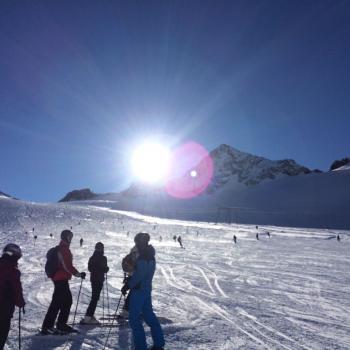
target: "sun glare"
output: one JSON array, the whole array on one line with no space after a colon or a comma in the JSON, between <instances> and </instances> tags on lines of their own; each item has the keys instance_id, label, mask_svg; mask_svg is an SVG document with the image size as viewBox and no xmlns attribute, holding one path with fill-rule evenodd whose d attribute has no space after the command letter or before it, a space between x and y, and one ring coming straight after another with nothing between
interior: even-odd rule
<instances>
[{"instance_id":1,"label":"sun glare","mask_svg":"<svg viewBox=\"0 0 350 350\"><path fill-rule=\"evenodd\" d=\"M145 143L137 148L134 152L132 157L132 161L133 175L138 179L145 182L150 183L155 183L160 182L165 179L169 169L170 157L170 151L164 146L160 144L154 143Z\"/></svg>"}]
</instances>

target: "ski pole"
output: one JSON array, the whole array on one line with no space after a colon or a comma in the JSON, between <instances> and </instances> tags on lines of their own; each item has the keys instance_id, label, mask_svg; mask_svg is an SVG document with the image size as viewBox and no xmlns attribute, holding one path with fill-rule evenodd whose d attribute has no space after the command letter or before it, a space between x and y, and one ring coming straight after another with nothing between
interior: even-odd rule
<instances>
[{"instance_id":1,"label":"ski pole","mask_svg":"<svg viewBox=\"0 0 350 350\"><path fill-rule=\"evenodd\" d=\"M108 315L110 315L110 311L109 300L109 296L108 285L107 272L106 275L106 287L107 297L107 301Z\"/></svg>"},{"instance_id":2,"label":"ski pole","mask_svg":"<svg viewBox=\"0 0 350 350\"><path fill-rule=\"evenodd\" d=\"M123 294L121 293L116 309L112 320L108 334L104 345L103 350L106 348L108 341L113 325L116 318L119 307L122 297Z\"/></svg>"},{"instance_id":3,"label":"ski pole","mask_svg":"<svg viewBox=\"0 0 350 350\"><path fill-rule=\"evenodd\" d=\"M83 279L81 279L81 282L78 295L76 306L73 320L72 326L73 328L75 324L75 320L78 306L80 296L82 287Z\"/></svg>"},{"instance_id":4,"label":"ski pole","mask_svg":"<svg viewBox=\"0 0 350 350\"><path fill-rule=\"evenodd\" d=\"M19 308L19 325L18 323L19 331L19 339L18 337L19 345L19 350L21 350L21 308Z\"/></svg>"},{"instance_id":5,"label":"ski pole","mask_svg":"<svg viewBox=\"0 0 350 350\"><path fill-rule=\"evenodd\" d=\"M105 289L104 284L102 287L102 293L103 295L102 302L103 316L102 321L103 319L102 323L104 323L105 313L105 301L104 303L105 296L104 298L105 292L104 293Z\"/></svg>"}]
</instances>

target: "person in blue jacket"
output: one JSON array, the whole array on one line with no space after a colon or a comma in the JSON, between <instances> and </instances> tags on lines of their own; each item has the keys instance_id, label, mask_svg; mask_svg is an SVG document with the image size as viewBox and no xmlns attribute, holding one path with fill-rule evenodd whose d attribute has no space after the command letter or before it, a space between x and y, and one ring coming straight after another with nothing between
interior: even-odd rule
<instances>
[{"instance_id":1,"label":"person in blue jacket","mask_svg":"<svg viewBox=\"0 0 350 350\"><path fill-rule=\"evenodd\" d=\"M152 288L152 281L156 266L155 255L155 250L151 244L149 246L150 234L141 232L135 236L134 241L139 254L137 259L135 271L130 278L127 279L122 289L122 294L125 295L130 288L129 315L129 322L132 332L135 348L135 350L147 350L146 336L143 328L141 314L146 323L151 329L151 333L154 345L150 350L163 350L165 342L163 332L159 322L153 310L151 294Z\"/></svg>"}]
</instances>

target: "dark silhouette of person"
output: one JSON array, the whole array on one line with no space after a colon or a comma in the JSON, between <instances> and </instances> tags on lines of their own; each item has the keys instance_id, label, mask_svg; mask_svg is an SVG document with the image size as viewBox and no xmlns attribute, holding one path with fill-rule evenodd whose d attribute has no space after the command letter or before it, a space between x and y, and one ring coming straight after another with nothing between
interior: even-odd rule
<instances>
[{"instance_id":1,"label":"dark silhouette of person","mask_svg":"<svg viewBox=\"0 0 350 350\"><path fill-rule=\"evenodd\" d=\"M50 234L50 238L54 237L53 236L51 232Z\"/></svg>"},{"instance_id":2,"label":"dark silhouette of person","mask_svg":"<svg viewBox=\"0 0 350 350\"><path fill-rule=\"evenodd\" d=\"M173 238L173 239L176 243L177 240L177 237L178 236L174 235Z\"/></svg>"},{"instance_id":3,"label":"dark silhouette of person","mask_svg":"<svg viewBox=\"0 0 350 350\"><path fill-rule=\"evenodd\" d=\"M256 239L259 240L259 235L260 234L256 233Z\"/></svg>"},{"instance_id":4,"label":"dark silhouette of person","mask_svg":"<svg viewBox=\"0 0 350 350\"><path fill-rule=\"evenodd\" d=\"M102 242L96 242L95 249L93 254L90 258L88 264L88 269L91 273L90 278L92 290L92 294L90 302L84 318L82 319L81 323L86 324L99 324L99 322L94 316L96 308L103 286L105 279L105 275L109 270L107 263L107 259L104 255L104 246Z\"/></svg>"},{"instance_id":5,"label":"dark silhouette of person","mask_svg":"<svg viewBox=\"0 0 350 350\"><path fill-rule=\"evenodd\" d=\"M182 239L181 236L178 236L177 240L180 245L181 248L184 248L182 243Z\"/></svg>"},{"instance_id":6,"label":"dark silhouette of person","mask_svg":"<svg viewBox=\"0 0 350 350\"><path fill-rule=\"evenodd\" d=\"M20 279L21 274L18 268L18 260L21 258L22 254L21 248L16 244L10 243L4 247L2 256L0 259L0 349L3 349L7 339L11 324L11 320L16 306L20 308L24 308L25 304L22 291L22 287Z\"/></svg>"},{"instance_id":7,"label":"dark silhouette of person","mask_svg":"<svg viewBox=\"0 0 350 350\"><path fill-rule=\"evenodd\" d=\"M268 230L266 233L269 238L270 238L270 232Z\"/></svg>"},{"instance_id":8,"label":"dark silhouette of person","mask_svg":"<svg viewBox=\"0 0 350 350\"><path fill-rule=\"evenodd\" d=\"M83 238L81 238L79 242L80 242L80 247L84 246L83 245Z\"/></svg>"},{"instance_id":9,"label":"dark silhouette of person","mask_svg":"<svg viewBox=\"0 0 350 350\"><path fill-rule=\"evenodd\" d=\"M236 245L237 239L235 235L234 234L233 239L233 240Z\"/></svg>"},{"instance_id":10,"label":"dark silhouette of person","mask_svg":"<svg viewBox=\"0 0 350 350\"><path fill-rule=\"evenodd\" d=\"M337 241L340 241L340 235L338 233L337 237Z\"/></svg>"}]
</instances>

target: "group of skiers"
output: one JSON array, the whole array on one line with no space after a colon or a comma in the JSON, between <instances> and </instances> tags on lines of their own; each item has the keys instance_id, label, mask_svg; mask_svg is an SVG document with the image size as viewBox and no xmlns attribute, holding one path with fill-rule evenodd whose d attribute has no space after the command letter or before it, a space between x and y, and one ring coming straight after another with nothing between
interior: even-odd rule
<instances>
[{"instance_id":1,"label":"group of skiers","mask_svg":"<svg viewBox=\"0 0 350 350\"><path fill-rule=\"evenodd\" d=\"M148 350L142 320L151 328L153 343L151 350L163 350L165 342L163 332L159 322L153 311L151 294L153 276L156 268L155 249L149 244L150 234L141 232L137 234L134 239L135 244L130 253L123 260L122 266L125 273L124 285L121 290L122 296L128 294L124 309L128 309L129 323L131 329L136 350ZM68 324L68 320L72 303L72 296L69 286L69 280L74 276L85 280L86 273L78 271L73 265L73 256L69 248L74 234L69 230L63 230L61 234L61 239L58 246L50 249L47 255L45 270L53 282L54 288L51 302L42 324L41 335L78 333L78 331ZM12 243L5 246L0 261L0 350L2 350L7 339L15 306L24 312L25 301L24 301L18 266L18 261L22 255L21 247ZM91 299L81 324L98 325L99 321L94 316L95 311L103 286L106 274L109 270L107 259L104 255L104 246L102 242L97 242L93 253L88 262L92 292Z\"/></svg>"}]
</instances>

